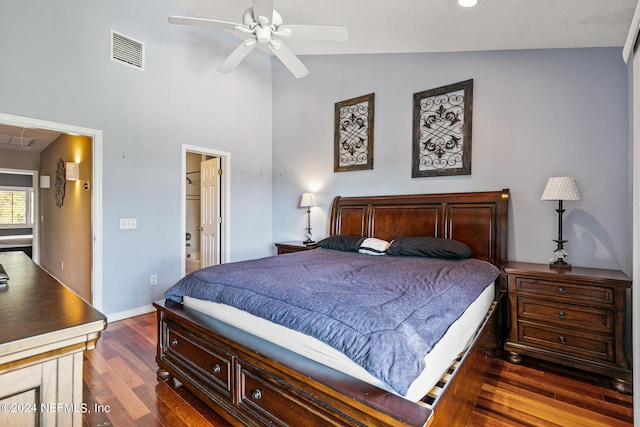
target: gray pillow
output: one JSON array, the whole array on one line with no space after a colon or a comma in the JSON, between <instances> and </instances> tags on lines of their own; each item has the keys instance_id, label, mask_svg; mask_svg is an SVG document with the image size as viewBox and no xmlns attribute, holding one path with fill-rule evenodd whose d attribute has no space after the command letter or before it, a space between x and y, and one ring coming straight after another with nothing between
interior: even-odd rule
<instances>
[{"instance_id":1,"label":"gray pillow","mask_svg":"<svg viewBox=\"0 0 640 427\"><path fill-rule=\"evenodd\" d=\"M389 247L386 251L387 255L404 256L433 257L437 258L460 259L472 258L474 252L465 244L457 240L431 237L422 237L402 236L394 239Z\"/></svg>"},{"instance_id":2,"label":"gray pillow","mask_svg":"<svg viewBox=\"0 0 640 427\"><path fill-rule=\"evenodd\" d=\"M361 236L339 235L335 235L326 238L318 242L318 246L324 248L338 250L340 251L357 252L359 248L361 243L365 238Z\"/></svg>"}]
</instances>

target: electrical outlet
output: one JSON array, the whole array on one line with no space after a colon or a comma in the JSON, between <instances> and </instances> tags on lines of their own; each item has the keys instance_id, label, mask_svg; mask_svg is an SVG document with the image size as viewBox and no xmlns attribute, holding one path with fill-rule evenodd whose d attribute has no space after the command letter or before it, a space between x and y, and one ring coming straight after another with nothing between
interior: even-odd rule
<instances>
[{"instance_id":1,"label":"electrical outlet","mask_svg":"<svg viewBox=\"0 0 640 427\"><path fill-rule=\"evenodd\" d=\"M159 284L158 283L158 275L151 275L150 278L150 284L151 286Z\"/></svg>"},{"instance_id":2,"label":"electrical outlet","mask_svg":"<svg viewBox=\"0 0 640 427\"><path fill-rule=\"evenodd\" d=\"M137 219L135 218L120 218L120 229L136 229L137 227Z\"/></svg>"}]
</instances>

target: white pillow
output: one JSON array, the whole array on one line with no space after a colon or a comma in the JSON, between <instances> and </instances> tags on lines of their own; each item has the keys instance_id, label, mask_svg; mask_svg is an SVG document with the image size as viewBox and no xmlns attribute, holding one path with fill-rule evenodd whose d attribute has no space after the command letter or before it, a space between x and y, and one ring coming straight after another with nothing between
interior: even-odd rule
<instances>
[{"instance_id":1,"label":"white pillow","mask_svg":"<svg viewBox=\"0 0 640 427\"><path fill-rule=\"evenodd\" d=\"M359 248L358 252L363 254L374 255L383 255L391 243L384 240L376 238L365 238L362 242Z\"/></svg>"}]
</instances>

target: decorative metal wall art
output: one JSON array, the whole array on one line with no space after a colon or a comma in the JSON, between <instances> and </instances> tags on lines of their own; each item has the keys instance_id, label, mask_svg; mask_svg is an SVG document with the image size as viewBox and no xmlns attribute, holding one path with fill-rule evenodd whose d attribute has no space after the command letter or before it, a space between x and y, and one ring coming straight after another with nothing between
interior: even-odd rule
<instances>
[{"instance_id":1,"label":"decorative metal wall art","mask_svg":"<svg viewBox=\"0 0 640 427\"><path fill-rule=\"evenodd\" d=\"M55 187L56 207L61 208L63 204L65 195L66 177L66 173L65 162L61 159L58 160L57 166Z\"/></svg>"},{"instance_id":2,"label":"decorative metal wall art","mask_svg":"<svg viewBox=\"0 0 640 427\"><path fill-rule=\"evenodd\" d=\"M473 80L465 81L414 94L413 143L412 178L423 177L461 175L471 175L471 144Z\"/></svg>"},{"instance_id":3,"label":"decorative metal wall art","mask_svg":"<svg viewBox=\"0 0 640 427\"><path fill-rule=\"evenodd\" d=\"M373 146L374 124L374 103L375 93L340 102L335 104L334 163L334 172L338 172L373 169Z\"/></svg>"}]
</instances>

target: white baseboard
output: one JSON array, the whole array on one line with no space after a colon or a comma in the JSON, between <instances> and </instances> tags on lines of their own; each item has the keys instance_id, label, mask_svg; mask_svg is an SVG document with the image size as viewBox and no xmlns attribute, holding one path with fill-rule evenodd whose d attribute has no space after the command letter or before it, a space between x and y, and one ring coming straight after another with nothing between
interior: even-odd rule
<instances>
[{"instance_id":1,"label":"white baseboard","mask_svg":"<svg viewBox=\"0 0 640 427\"><path fill-rule=\"evenodd\" d=\"M107 315L107 319L108 323L117 321L132 317L149 313L155 311L155 308L151 305L147 305L124 311Z\"/></svg>"}]
</instances>

